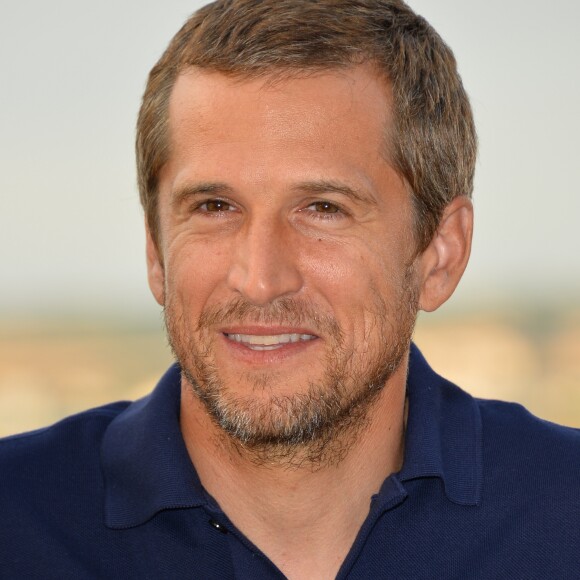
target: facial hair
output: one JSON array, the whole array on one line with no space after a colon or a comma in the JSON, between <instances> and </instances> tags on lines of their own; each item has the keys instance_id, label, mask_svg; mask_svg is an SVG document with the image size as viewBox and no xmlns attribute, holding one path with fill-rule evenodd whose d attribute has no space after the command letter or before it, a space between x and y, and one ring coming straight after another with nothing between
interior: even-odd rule
<instances>
[{"instance_id":1,"label":"facial hair","mask_svg":"<svg viewBox=\"0 0 580 580\"><path fill-rule=\"evenodd\" d=\"M340 462L367 422L370 409L408 351L417 313L417 293L412 270L409 266L399 285L394 302L389 306L379 293L375 291L370 313L375 323L362 343L347 348L344 335L336 319L302 298L283 297L263 307L256 306L239 297L225 304L205 308L195 326L188 320L170 292L166 293L165 319L169 343L181 367L183 376L227 441L239 451L249 454L255 463L284 465L294 467L306 464L316 467ZM281 396L272 390L267 398L236 395L220 376L219 365L213 353L212 330L232 324L256 324L299 327L307 323L327 344L323 377L310 381L305 391ZM282 377L276 372L252 373L246 375L252 384L252 391L262 393ZM369 348L372 338L371 333L379 344L373 353ZM357 349L367 350L362 355Z\"/></svg>"}]
</instances>

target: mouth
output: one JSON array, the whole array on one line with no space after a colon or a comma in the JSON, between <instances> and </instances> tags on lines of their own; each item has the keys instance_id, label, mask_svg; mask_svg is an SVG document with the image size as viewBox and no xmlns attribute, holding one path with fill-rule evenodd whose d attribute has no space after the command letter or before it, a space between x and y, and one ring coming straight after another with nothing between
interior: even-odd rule
<instances>
[{"instance_id":1,"label":"mouth","mask_svg":"<svg viewBox=\"0 0 580 580\"><path fill-rule=\"evenodd\" d=\"M318 339L315 335L304 333L257 334L229 333L223 332L226 339L239 344L253 351L268 351L280 349L290 344L303 343Z\"/></svg>"}]
</instances>

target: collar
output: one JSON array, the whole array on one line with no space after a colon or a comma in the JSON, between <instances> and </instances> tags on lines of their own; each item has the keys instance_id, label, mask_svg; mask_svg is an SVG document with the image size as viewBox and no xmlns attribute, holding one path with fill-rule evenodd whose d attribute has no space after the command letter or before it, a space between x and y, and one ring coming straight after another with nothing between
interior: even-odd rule
<instances>
[{"instance_id":1,"label":"collar","mask_svg":"<svg viewBox=\"0 0 580 580\"><path fill-rule=\"evenodd\" d=\"M118 529L134 527L142 524L164 509L199 507L211 503L189 458L179 426L181 379L180 366L173 364L150 395L133 403L114 419L105 432L101 452L102 465L105 481L105 522L108 527ZM462 505L476 505L480 501L482 474L481 447L481 421L476 400L435 373L429 366L417 348L412 344L407 385L409 404L404 466L397 476L401 483L419 478L434 477L442 479L446 495L452 502Z\"/></svg>"},{"instance_id":2,"label":"collar","mask_svg":"<svg viewBox=\"0 0 580 580\"><path fill-rule=\"evenodd\" d=\"M398 476L401 482L428 477L439 477L443 482L446 495L452 502L462 505L476 505L480 502L483 475L482 470L482 432L480 411L476 400L470 395L437 374L432 370L417 347L411 344L407 390L409 406L405 445L405 457L402 469Z\"/></svg>"},{"instance_id":3,"label":"collar","mask_svg":"<svg viewBox=\"0 0 580 580\"><path fill-rule=\"evenodd\" d=\"M133 527L144 523L164 509L185 508L205 505L209 499L190 460L179 426L181 375L180 367L175 363L168 370L150 395L131 404L111 422L104 434L101 450L101 460L105 482L105 523L108 527L117 529Z\"/></svg>"}]
</instances>

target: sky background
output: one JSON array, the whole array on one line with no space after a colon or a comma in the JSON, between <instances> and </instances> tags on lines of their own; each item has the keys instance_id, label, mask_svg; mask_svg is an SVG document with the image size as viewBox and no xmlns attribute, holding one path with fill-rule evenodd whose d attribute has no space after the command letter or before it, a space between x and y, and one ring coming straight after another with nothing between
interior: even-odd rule
<instances>
[{"instance_id":1,"label":"sky background","mask_svg":"<svg viewBox=\"0 0 580 580\"><path fill-rule=\"evenodd\" d=\"M157 316L159 310L146 285L143 220L136 189L133 148L135 119L148 72L185 18L204 2L173 0L163 2L148 0L52 0L0 1L0 315L58 312L98 312ZM580 33L580 3L575 0L486 0L413 0L409 4L432 23L454 51L475 112L480 142L475 191L476 229L471 263L454 301L457 306L484 304L507 298L516 304L520 301L573 299L580 294L580 154Z\"/></svg>"}]
</instances>

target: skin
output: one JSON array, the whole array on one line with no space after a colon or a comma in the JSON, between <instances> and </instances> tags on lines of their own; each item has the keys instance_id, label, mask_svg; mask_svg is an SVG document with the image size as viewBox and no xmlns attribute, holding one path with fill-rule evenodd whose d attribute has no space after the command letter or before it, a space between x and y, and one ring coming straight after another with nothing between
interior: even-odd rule
<instances>
[{"instance_id":1,"label":"skin","mask_svg":"<svg viewBox=\"0 0 580 580\"><path fill-rule=\"evenodd\" d=\"M325 460L311 461L308 445L297 446L292 455L280 453L280 446L252 446L226 436L184 377L182 387L181 425L186 445L204 486L236 525L290 578L334 578L369 510L369 501L387 476L402 467L408 342L416 307L433 311L453 293L469 257L472 228L472 206L465 197L457 197L446 209L437 232L428 248L417 257L412 232L412 205L407 185L383 157L385 130L392 124L390 86L364 64L348 69L286 79L235 79L215 72L191 70L179 77L170 100L171 157L160 176L159 208L160 237L157 243L147 234L149 284L157 301L171 312L169 330L176 354L188 364L191 349L198 349L213 368L228 402L242 409L254 424L272 435L275 424L290 422L278 403L306 396L314 383L328 389L329 366L344 363L347 396L366 387L356 380L376 360L384 356L384 345L405 344L404 354L356 425L335 433ZM228 337L232 334L260 337L290 333L307 335L313 339L257 351ZM249 314L233 307L234 315L225 319L218 314L241 301ZM190 378L204 386L204 374L192 363ZM208 311L219 315L201 330L199 322ZM282 302L293 305L286 315L275 306ZM340 349L333 329L339 331ZM338 363L330 356L339 351Z\"/></svg>"}]
</instances>

